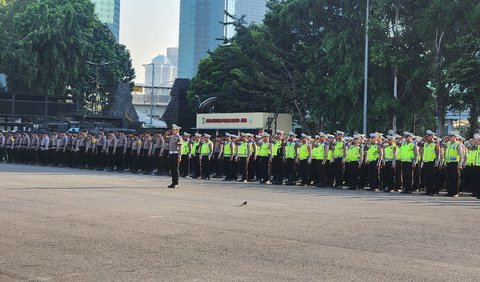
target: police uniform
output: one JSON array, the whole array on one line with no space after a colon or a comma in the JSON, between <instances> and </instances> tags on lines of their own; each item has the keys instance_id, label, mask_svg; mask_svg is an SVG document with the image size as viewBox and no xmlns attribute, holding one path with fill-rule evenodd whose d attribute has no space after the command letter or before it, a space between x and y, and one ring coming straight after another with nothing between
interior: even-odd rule
<instances>
[{"instance_id":1,"label":"police uniform","mask_svg":"<svg viewBox=\"0 0 480 282\"><path fill-rule=\"evenodd\" d=\"M251 143L247 141L247 136L244 134L236 147L236 158L238 165L238 174L241 174L242 176L240 180L242 182L251 181L252 179L250 175L249 164L251 158L250 158L252 154L251 148ZM231 178L234 179L234 177Z\"/></svg>"},{"instance_id":2,"label":"police uniform","mask_svg":"<svg viewBox=\"0 0 480 282\"><path fill-rule=\"evenodd\" d=\"M170 171L172 179L172 184L167 187L171 188L177 188L179 183L179 165L181 157L182 141L182 137L177 133L181 128L173 123L172 130L176 130L177 132L167 135L169 155L169 163Z\"/></svg>"},{"instance_id":3,"label":"police uniform","mask_svg":"<svg viewBox=\"0 0 480 282\"><path fill-rule=\"evenodd\" d=\"M400 147L401 163L402 168L403 192L408 194L412 194L413 184L413 170L416 165L418 152L417 147L411 140L413 134L409 132L404 132L405 140Z\"/></svg>"},{"instance_id":4,"label":"police uniform","mask_svg":"<svg viewBox=\"0 0 480 282\"><path fill-rule=\"evenodd\" d=\"M204 134L204 139L202 143L201 141L200 148L200 153L201 171L201 175L202 179L210 179L212 161L213 153L214 155L213 147L213 143L210 139L211 136L207 134Z\"/></svg>"},{"instance_id":5,"label":"police uniform","mask_svg":"<svg viewBox=\"0 0 480 282\"><path fill-rule=\"evenodd\" d=\"M464 155L463 145L455 139L459 137L459 132L453 131L449 133L450 139L446 147L445 152L445 166L446 180L447 196L457 197L459 193L460 177L460 171L463 167Z\"/></svg>"},{"instance_id":6,"label":"police uniform","mask_svg":"<svg viewBox=\"0 0 480 282\"><path fill-rule=\"evenodd\" d=\"M191 134L184 132L183 137L184 138L182 144L181 154L180 171L180 176L182 177L186 177L189 175L190 171L190 167L191 149L191 143L189 137L190 139Z\"/></svg>"},{"instance_id":7,"label":"police uniform","mask_svg":"<svg viewBox=\"0 0 480 282\"><path fill-rule=\"evenodd\" d=\"M298 153L297 143L295 140L296 135L294 132L290 132L289 137L285 144L284 149L283 157L285 165L287 180L286 184L289 185L295 185L296 178L295 169L295 160L297 159Z\"/></svg>"}]
</instances>

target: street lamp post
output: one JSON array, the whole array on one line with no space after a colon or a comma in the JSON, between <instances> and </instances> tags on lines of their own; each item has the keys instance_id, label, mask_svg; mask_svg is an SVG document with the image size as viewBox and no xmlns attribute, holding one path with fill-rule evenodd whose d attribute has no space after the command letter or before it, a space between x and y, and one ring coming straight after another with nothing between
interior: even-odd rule
<instances>
[{"instance_id":1,"label":"street lamp post","mask_svg":"<svg viewBox=\"0 0 480 282\"><path fill-rule=\"evenodd\" d=\"M369 42L368 33L369 11L369 0L367 0L366 7L366 13L365 34L365 52L364 73L364 97L363 118L363 132L366 136L367 132L367 114L368 92L368 54Z\"/></svg>"},{"instance_id":2,"label":"street lamp post","mask_svg":"<svg viewBox=\"0 0 480 282\"><path fill-rule=\"evenodd\" d=\"M97 97L99 96L99 67L102 66L109 65L110 63L103 60L102 60L99 62L86 61L86 63L92 65L96 67L95 76L96 90L94 96L95 94L94 100L95 100L93 104L92 102L92 111L95 111Z\"/></svg>"},{"instance_id":3,"label":"street lamp post","mask_svg":"<svg viewBox=\"0 0 480 282\"><path fill-rule=\"evenodd\" d=\"M155 65L153 62L149 64L143 64L143 66L152 66L152 70L151 89L151 94L150 113L150 125L153 125L153 121L154 109L155 106L155 114L156 112L156 101L153 100L157 97L154 94L154 87L155 69Z\"/></svg>"}]
</instances>

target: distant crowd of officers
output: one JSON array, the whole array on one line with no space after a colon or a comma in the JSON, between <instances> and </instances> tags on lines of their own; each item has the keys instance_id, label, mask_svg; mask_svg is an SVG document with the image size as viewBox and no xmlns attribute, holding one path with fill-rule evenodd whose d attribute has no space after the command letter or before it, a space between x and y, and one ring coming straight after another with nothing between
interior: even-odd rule
<instances>
[{"instance_id":1,"label":"distant crowd of officers","mask_svg":"<svg viewBox=\"0 0 480 282\"><path fill-rule=\"evenodd\" d=\"M297 137L297 133L277 131L271 135L266 132L260 135L242 133L238 136L227 133L223 137L197 133L192 135L187 133L180 134L174 130L175 141L169 142L171 131L139 134L100 131L96 135L83 130L78 134L62 133L43 134L12 132L0 133L0 162L54 166L161 175L171 174L172 162L178 162L180 176L207 179L211 177L221 178L225 181L258 182L265 184L347 188L352 190L367 189L371 191L398 192L409 194L422 189L426 195L434 195L446 189L446 196L456 197L465 190L472 191L474 196L480 199L480 133L470 140L465 140L455 131L449 132L445 138L438 138L434 132L428 130L423 138L406 131L402 136L393 133L386 136L376 132L369 135L355 134L351 137L340 131L330 134L320 133L314 137L303 134ZM178 181L174 180L172 185L178 185Z\"/></svg>"}]
</instances>

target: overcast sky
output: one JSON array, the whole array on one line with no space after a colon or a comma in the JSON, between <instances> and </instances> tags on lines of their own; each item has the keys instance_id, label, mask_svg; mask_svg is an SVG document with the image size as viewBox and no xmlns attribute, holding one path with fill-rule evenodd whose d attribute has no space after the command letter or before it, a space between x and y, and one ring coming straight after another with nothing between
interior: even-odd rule
<instances>
[{"instance_id":1,"label":"overcast sky","mask_svg":"<svg viewBox=\"0 0 480 282\"><path fill-rule=\"evenodd\" d=\"M179 17L180 0L121 0L120 37L120 43L125 45L130 51L137 77L135 81L139 83L144 83L144 70L141 64L147 64L156 56L160 54L166 55L166 47L178 47Z\"/></svg>"}]
</instances>

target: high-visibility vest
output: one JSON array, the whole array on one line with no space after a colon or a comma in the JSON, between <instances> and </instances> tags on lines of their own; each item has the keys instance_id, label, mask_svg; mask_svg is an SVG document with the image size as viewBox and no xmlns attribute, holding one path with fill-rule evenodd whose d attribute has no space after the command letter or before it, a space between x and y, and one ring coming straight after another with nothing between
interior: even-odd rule
<instances>
[{"instance_id":1,"label":"high-visibility vest","mask_svg":"<svg viewBox=\"0 0 480 282\"><path fill-rule=\"evenodd\" d=\"M425 143L423 149L423 161L426 162L431 162L435 161L436 157L436 144L434 143Z\"/></svg>"},{"instance_id":2,"label":"high-visibility vest","mask_svg":"<svg viewBox=\"0 0 480 282\"><path fill-rule=\"evenodd\" d=\"M299 160L306 160L309 156L308 147L310 146L307 144L301 144L299 150Z\"/></svg>"},{"instance_id":3,"label":"high-visibility vest","mask_svg":"<svg viewBox=\"0 0 480 282\"><path fill-rule=\"evenodd\" d=\"M391 145L390 145L385 148L385 159L386 161L390 161L394 160L394 153L396 146L395 144Z\"/></svg>"},{"instance_id":4,"label":"high-visibility vest","mask_svg":"<svg viewBox=\"0 0 480 282\"><path fill-rule=\"evenodd\" d=\"M270 152L269 149L270 143L266 142L268 143L263 142L260 147L259 152L256 154L261 157L265 157L269 156Z\"/></svg>"},{"instance_id":5,"label":"high-visibility vest","mask_svg":"<svg viewBox=\"0 0 480 282\"><path fill-rule=\"evenodd\" d=\"M278 140L274 142L273 145L273 156L277 156L282 145L282 141Z\"/></svg>"},{"instance_id":6,"label":"high-visibility vest","mask_svg":"<svg viewBox=\"0 0 480 282\"><path fill-rule=\"evenodd\" d=\"M344 155L344 142L342 141L338 142L337 142L334 147L334 151L333 156L334 154L334 158L342 158Z\"/></svg>"},{"instance_id":7,"label":"high-visibility vest","mask_svg":"<svg viewBox=\"0 0 480 282\"><path fill-rule=\"evenodd\" d=\"M199 141L194 141L194 143L192 145L192 151L193 155L197 156L199 154L198 150L200 143Z\"/></svg>"},{"instance_id":8,"label":"high-visibility vest","mask_svg":"<svg viewBox=\"0 0 480 282\"><path fill-rule=\"evenodd\" d=\"M459 162L459 156L457 148L459 143L455 142L456 143L450 143L447 147L445 154L445 161L446 163L450 163Z\"/></svg>"},{"instance_id":9,"label":"high-visibility vest","mask_svg":"<svg viewBox=\"0 0 480 282\"><path fill-rule=\"evenodd\" d=\"M480 144L477 148L476 153L476 162L475 164L476 166L480 166Z\"/></svg>"},{"instance_id":10,"label":"high-visibility vest","mask_svg":"<svg viewBox=\"0 0 480 282\"><path fill-rule=\"evenodd\" d=\"M203 143L200 150L201 155L210 155L211 151L210 147L209 145L214 143L212 141L208 140L207 142Z\"/></svg>"},{"instance_id":11,"label":"high-visibility vest","mask_svg":"<svg viewBox=\"0 0 480 282\"><path fill-rule=\"evenodd\" d=\"M238 147L238 156L241 157L247 157L248 155L248 143L246 142L241 142L239 146Z\"/></svg>"},{"instance_id":12,"label":"high-visibility vest","mask_svg":"<svg viewBox=\"0 0 480 282\"><path fill-rule=\"evenodd\" d=\"M285 158L288 159L295 159L296 155L295 147L297 143L288 141L286 144L285 149Z\"/></svg>"},{"instance_id":13,"label":"high-visibility vest","mask_svg":"<svg viewBox=\"0 0 480 282\"><path fill-rule=\"evenodd\" d=\"M328 161L333 162L333 151L329 149L328 153L327 154L327 160L330 160Z\"/></svg>"},{"instance_id":14,"label":"high-visibility vest","mask_svg":"<svg viewBox=\"0 0 480 282\"><path fill-rule=\"evenodd\" d=\"M476 164L476 157L477 151L475 150L468 150L466 162L466 166L475 166Z\"/></svg>"},{"instance_id":15,"label":"high-visibility vest","mask_svg":"<svg viewBox=\"0 0 480 282\"><path fill-rule=\"evenodd\" d=\"M347 151L346 158L345 162L358 162L360 158L360 147L355 145L350 147L349 147Z\"/></svg>"},{"instance_id":16,"label":"high-visibility vest","mask_svg":"<svg viewBox=\"0 0 480 282\"><path fill-rule=\"evenodd\" d=\"M231 142L228 142L228 141L224 143L223 150L223 156L226 157L230 157L232 155Z\"/></svg>"},{"instance_id":17,"label":"high-visibility vest","mask_svg":"<svg viewBox=\"0 0 480 282\"><path fill-rule=\"evenodd\" d=\"M414 146L415 146L414 143L408 143L404 142L400 148L401 153L401 161L404 162L413 162L413 161L415 157Z\"/></svg>"},{"instance_id":18,"label":"high-visibility vest","mask_svg":"<svg viewBox=\"0 0 480 282\"><path fill-rule=\"evenodd\" d=\"M189 151L189 143L187 142L182 142L181 153L183 155L188 155Z\"/></svg>"},{"instance_id":19,"label":"high-visibility vest","mask_svg":"<svg viewBox=\"0 0 480 282\"><path fill-rule=\"evenodd\" d=\"M312 148L312 159L317 160L323 160L324 156L325 145L324 143L320 143L316 145L318 146Z\"/></svg>"},{"instance_id":20,"label":"high-visibility vest","mask_svg":"<svg viewBox=\"0 0 480 282\"><path fill-rule=\"evenodd\" d=\"M378 160L379 156L379 146L376 144L370 146L367 152L367 160L370 162Z\"/></svg>"}]
</instances>

